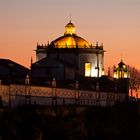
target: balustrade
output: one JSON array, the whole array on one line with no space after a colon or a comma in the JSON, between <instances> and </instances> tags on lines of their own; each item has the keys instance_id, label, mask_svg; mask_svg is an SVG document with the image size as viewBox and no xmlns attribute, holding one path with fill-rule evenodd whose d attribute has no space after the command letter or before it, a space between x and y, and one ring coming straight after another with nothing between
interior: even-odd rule
<instances>
[{"instance_id":1,"label":"balustrade","mask_svg":"<svg viewBox=\"0 0 140 140\"><path fill-rule=\"evenodd\" d=\"M96 91L87 91L76 89L65 89L54 87L47 87L24 85L10 85L10 96L13 96L13 102L17 100L18 99L20 99L16 97L21 95L22 99L26 97L27 94L29 94L31 99L31 102L32 104L36 102L37 103L51 105L66 105L70 104L83 105L97 105L97 100L99 95L100 97L98 103L100 102L100 105L105 104L107 104L107 102L114 102L114 104L116 100L124 101L126 97L124 94L118 93L117 96L113 93L99 92L98 91L98 95ZM8 100L9 92L8 87L9 89L9 86L3 85L1 85L0 95L1 95L3 100L6 101Z\"/></svg>"}]
</instances>

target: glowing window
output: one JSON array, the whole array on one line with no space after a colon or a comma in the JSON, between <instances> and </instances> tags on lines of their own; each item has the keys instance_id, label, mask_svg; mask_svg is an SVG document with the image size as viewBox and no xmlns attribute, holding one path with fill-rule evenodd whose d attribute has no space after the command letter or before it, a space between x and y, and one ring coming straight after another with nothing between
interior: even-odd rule
<instances>
[{"instance_id":1,"label":"glowing window","mask_svg":"<svg viewBox=\"0 0 140 140\"><path fill-rule=\"evenodd\" d=\"M123 68L126 68L125 64L124 66L123 64Z\"/></svg>"},{"instance_id":2,"label":"glowing window","mask_svg":"<svg viewBox=\"0 0 140 140\"><path fill-rule=\"evenodd\" d=\"M114 78L117 78L117 75L114 71Z\"/></svg>"},{"instance_id":3,"label":"glowing window","mask_svg":"<svg viewBox=\"0 0 140 140\"><path fill-rule=\"evenodd\" d=\"M127 73L124 73L124 78L127 78Z\"/></svg>"},{"instance_id":4,"label":"glowing window","mask_svg":"<svg viewBox=\"0 0 140 140\"><path fill-rule=\"evenodd\" d=\"M85 75L86 77L90 77L91 75L91 63L85 63Z\"/></svg>"}]
</instances>

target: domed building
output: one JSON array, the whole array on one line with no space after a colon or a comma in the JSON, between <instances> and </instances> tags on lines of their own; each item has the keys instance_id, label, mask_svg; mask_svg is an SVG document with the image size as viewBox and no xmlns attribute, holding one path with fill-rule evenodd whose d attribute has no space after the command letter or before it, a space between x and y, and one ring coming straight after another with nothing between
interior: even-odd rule
<instances>
[{"instance_id":1,"label":"domed building","mask_svg":"<svg viewBox=\"0 0 140 140\"><path fill-rule=\"evenodd\" d=\"M23 104L35 104L51 106L59 105L98 106L112 106L119 102L122 103L127 101L129 93L129 86L128 67L122 61L116 66L114 66L114 78L109 75L104 75L104 52L103 45L99 45L96 43L93 45L83 38L78 36L76 32L76 28L72 22L70 21L65 27L64 35L54 40L46 45L41 45L37 44L36 53L36 62L33 64L31 60L31 69L29 70L21 66L16 64L9 60L1 60L0 73L1 80L0 81L0 98L5 106L9 105L9 109L12 107ZM7 90L9 92L7 95Z\"/></svg>"},{"instance_id":2,"label":"domed building","mask_svg":"<svg viewBox=\"0 0 140 140\"><path fill-rule=\"evenodd\" d=\"M37 44L36 55L36 61L31 67L31 74L33 78L31 79L39 79L36 81L44 82L48 81L50 79L54 78L54 76L57 81L61 81L76 80L82 77L100 77L105 74L104 73L104 54L103 45L98 45L98 43L95 43L95 45L93 45L83 38L77 35L75 26L71 21L65 26L65 30L64 35L56 39L46 45L41 45Z\"/></svg>"},{"instance_id":3,"label":"domed building","mask_svg":"<svg viewBox=\"0 0 140 140\"><path fill-rule=\"evenodd\" d=\"M75 47L82 48L90 48L90 44L84 39L76 35L76 31L75 27L71 22L70 20L70 24L69 22L65 27L65 31L64 36L60 37L53 41L52 42L53 45L55 45L55 47L60 48L77 48Z\"/></svg>"}]
</instances>

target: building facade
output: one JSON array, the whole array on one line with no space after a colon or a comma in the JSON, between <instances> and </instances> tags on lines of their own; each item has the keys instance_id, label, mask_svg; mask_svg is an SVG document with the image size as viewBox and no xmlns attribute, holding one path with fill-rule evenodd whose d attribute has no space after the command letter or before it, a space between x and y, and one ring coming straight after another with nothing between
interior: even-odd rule
<instances>
[{"instance_id":1,"label":"building facade","mask_svg":"<svg viewBox=\"0 0 140 140\"><path fill-rule=\"evenodd\" d=\"M8 84L0 83L0 96L3 104L15 107L19 105L22 105L27 103L43 105L67 105L106 106L110 106L115 105L116 102L126 102L128 98L129 81L127 73L127 66L121 61L118 65L114 67L114 77L104 75L104 52L103 45L98 45L98 43L92 44L76 34L76 29L73 23L70 21L65 27L64 35L54 40L46 45L41 45L37 44L36 53L36 62L31 64L30 72L25 68L10 61L6 61L7 63L7 69L9 72L9 77L7 77L8 82L13 75L19 71L20 76L22 77L22 81L18 81L21 78L12 78L16 81L10 82ZM7 75L6 71L3 71L3 66L1 63L0 68L0 76Z\"/></svg>"},{"instance_id":2,"label":"building facade","mask_svg":"<svg viewBox=\"0 0 140 140\"><path fill-rule=\"evenodd\" d=\"M76 33L76 29L73 23L72 24L71 21L65 26L65 31L64 35L54 40L46 45L41 45L37 44L36 55L36 59L37 61L31 66L32 78L38 78L39 81L47 80L51 79L55 77L57 81L74 80L79 79L79 77L100 77L105 74L104 73L104 52L103 45L98 45L98 42L94 45L91 44L87 41L81 37L79 37Z\"/></svg>"}]
</instances>

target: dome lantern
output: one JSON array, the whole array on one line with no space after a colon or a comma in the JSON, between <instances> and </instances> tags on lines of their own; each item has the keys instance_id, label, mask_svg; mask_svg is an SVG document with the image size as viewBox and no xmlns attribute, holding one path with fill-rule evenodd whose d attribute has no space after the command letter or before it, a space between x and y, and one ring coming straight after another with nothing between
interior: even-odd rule
<instances>
[{"instance_id":1,"label":"dome lantern","mask_svg":"<svg viewBox=\"0 0 140 140\"><path fill-rule=\"evenodd\" d=\"M75 24L71 23L71 20L65 27L65 31L64 35L70 34L71 35L76 34L76 30L74 25Z\"/></svg>"}]
</instances>

